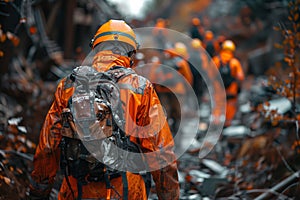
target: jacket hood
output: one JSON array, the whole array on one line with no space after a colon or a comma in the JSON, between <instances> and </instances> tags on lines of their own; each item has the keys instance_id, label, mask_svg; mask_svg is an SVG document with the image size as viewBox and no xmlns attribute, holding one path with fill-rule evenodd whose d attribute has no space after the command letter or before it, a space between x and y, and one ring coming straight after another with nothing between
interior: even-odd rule
<instances>
[{"instance_id":1,"label":"jacket hood","mask_svg":"<svg viewBox=\"0 0 300 200\"><path fill-rule=\"evenodd\" d=\"M130 59L129 57L116 54L112 53L112 51L100 51L102 52L98 52L94 57L92 65L96 70L100 72L102 71L106 71L111 68L115 66L122 66L128 68L130 67Z\"/></svg>"}]
</instances>

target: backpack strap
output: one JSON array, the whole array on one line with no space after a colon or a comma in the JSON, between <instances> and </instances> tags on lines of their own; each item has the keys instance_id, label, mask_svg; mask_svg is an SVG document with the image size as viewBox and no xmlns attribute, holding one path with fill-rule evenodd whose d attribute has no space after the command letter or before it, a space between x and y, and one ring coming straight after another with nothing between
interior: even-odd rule
<instances>
[{"instance_id":1,"label":"backpack strap","mask_svg":"<svg viewBox=\"0 0 300 200\"><path fill-rule=\"evenodd\" d=\"M106 72L110 75L110 76L116 83L121 79L131 74L135 74L134 70L130 69L132 68L127 68L120 66L116 66L111 68Z\"/></svg>"},{"instance_id":2,"label":"backpack strap","mask_svg":"<svg viewBox=\"0 0 300 200\"><path fill-rule=\"evenodd\" d=\"M128 200L128 182L126 174L126 172L121 172L122 179L123 185L123 198L124 200Z\"/></svg>"}]
</instances>

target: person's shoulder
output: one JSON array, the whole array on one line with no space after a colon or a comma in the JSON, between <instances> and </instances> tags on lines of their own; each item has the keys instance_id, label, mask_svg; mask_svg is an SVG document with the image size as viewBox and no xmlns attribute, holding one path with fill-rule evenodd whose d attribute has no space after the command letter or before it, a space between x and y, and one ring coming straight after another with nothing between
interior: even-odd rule
<instances>
[{"instance_id":1,"label":"person's shoulder","mask_svg":"<svg viewBox=\"0 0 300 200\"><path fill-rule=\"evenodd\" d=\"M72 87L74 86L73 84L78 76L83 76L86 72L87 74L88 66L76 66L67 74L59 80L58 81L58 87L62 87L63 89L67 89Z\"/></svg>"},{"instance_id":2,"label":"person's shoulder","mask_svg":"<svg viewBox=\"0 0 300 200\"><path fill-rule=\"evenodd\" d=\"M146 78L146 77L139 74L133 69L131 68L124 68L126 72L124 72L128 75L124 75L126 76L124 77L131 80L131 84L136 85L136 84L138 85L142 85L147 86L152 83L150 81L150 80ZM125 79L125 83L126 81L126 79Z\"/></svg>"},{"instance_id":3,"label":"person's shoulder","mask_svg":"<svg viewBox=\"0 0 300 200\"><path fill-rule=\"evenodd\" d=\"M151 84L151 81L147 78L146 77L136 73L133 75L135 76L140 80L138 81L142 82L147 85Z\"/></svg>"},{"instance_id":4,"label":"person's shoulder","mask_svg":"<svg viewBox=\"0 0 300 200\"><path fill-rule=\"evenodd\" d=\"M220 62L220 56L219 55L215 55L217 56L213 56L212 59L211 57L212 61L216 62Z\"/></svg>"},{"instance_id":5,"label":"person's shoulder","mask_svg":"<svg viewBox=\"0 0 300 200\"><path fill-rule=\"evenodd\" d=\"M230 65L235 66L240 66L241 65L240 61L236 58L232 58L230 61Z\"/></svg>"}]
</instances>

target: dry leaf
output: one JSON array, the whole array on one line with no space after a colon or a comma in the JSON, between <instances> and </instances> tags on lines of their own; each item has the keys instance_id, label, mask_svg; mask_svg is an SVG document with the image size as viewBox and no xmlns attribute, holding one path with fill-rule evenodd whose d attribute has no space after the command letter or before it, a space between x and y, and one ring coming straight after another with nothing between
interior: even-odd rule
<instances>
[{"instance_id":1,"label":"dry leaf","mask_svg":"<svg viewBox=\"0 0 300 200\"><path fill-rule=\"evenodd\" d=\"M11 179L7 177L3 177L4 182L8 185L11 183Z\"/></svg>"},{"instance_id":2,"label":"dry leaf","mask_svg":"<svg viewBox=\"0 0 300 200\"><path fill-rule=\"evenodd\" d=\"M294 16L294 21L297 21L299 18L299 13L296 13Z\"/></svg>"}]
</instances>

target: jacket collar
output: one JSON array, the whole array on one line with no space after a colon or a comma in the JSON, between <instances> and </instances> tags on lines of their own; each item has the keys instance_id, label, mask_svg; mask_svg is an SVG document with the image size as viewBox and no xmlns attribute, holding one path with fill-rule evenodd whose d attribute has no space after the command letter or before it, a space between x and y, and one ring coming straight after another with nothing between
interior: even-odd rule
<instances>
[{"instance_id":1,"label":"jacket collar","mask_svg":"<svg viewBox=\"0 0 300 200\"><path fill-rule=\"evenodd\" d=\"M92 65L96 70L100 72L109 70L111 68L117 66L122 66L126 68L129 68L130 66L130 58L126 56L122 56L117 54L114 54L110 51L100 51L102 52L98 52L94 57Z\"/></svg>"}]
</instances>

